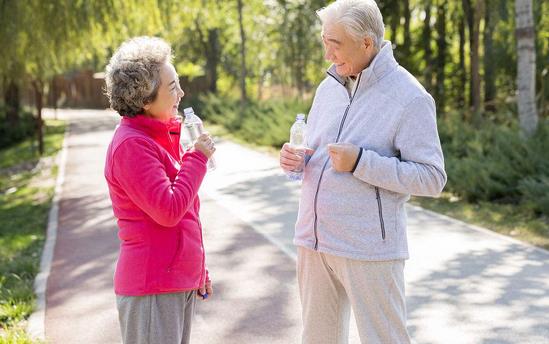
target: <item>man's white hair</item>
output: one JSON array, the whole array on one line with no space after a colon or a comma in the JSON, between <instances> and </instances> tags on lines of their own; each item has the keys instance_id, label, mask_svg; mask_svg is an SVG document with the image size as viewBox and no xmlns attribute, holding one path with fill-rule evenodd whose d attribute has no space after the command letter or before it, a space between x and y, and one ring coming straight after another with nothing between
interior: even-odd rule
<instances>
[{"instance_id":1,"label":"man's white hair","mask_svg":"<svg viewBox=\"0 0 549 344\"><path fill-rule=\"evenodd\" d=\"M383 41L385 29L381 13L375 1L373 0L338 0L316 12L323 24L332 23L341 24L349 35L357 40L361 40L367 36L372 39L377 50L379 50Z\"/></svg>"}]
</instances>

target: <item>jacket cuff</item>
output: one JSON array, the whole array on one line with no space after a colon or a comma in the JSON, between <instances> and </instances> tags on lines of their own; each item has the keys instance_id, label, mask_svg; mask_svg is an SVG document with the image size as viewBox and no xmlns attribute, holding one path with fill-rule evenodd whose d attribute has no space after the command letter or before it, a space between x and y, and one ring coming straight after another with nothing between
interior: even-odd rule
<instances>
[{"instance_id":1,"label":"jacket cuff","mask_svg":"<svg viewBox=\"0 0 549 344\"><path fill-rule=\"evenodd\" d=\"M191 154L195 156L201 160L202 162L207 163L208 161L208 157L202 152L198 150L192 149L193 150L189 150L186 154Z\"/></svg>"},{"instance_id":2,"label":"jacket cuff","mask_svg":"<svg viewBox=\"0 0 549 344\"><path fill-rule=\"evenodd\" d=\"M349 172L354 173L360 161L362 155L363 149L361 148L360 147L359 151L356 161L351 171Z\"/></svg>"}]
</instances>

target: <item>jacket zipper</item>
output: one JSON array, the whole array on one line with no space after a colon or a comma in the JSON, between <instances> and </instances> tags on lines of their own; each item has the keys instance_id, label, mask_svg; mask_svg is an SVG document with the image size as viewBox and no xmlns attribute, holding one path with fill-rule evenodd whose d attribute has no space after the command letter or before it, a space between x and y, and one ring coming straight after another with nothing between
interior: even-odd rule
<instances>
[{"instance_id":1,"label":"jacket zipper","mask_svg":"<svg viewBox=\"0 0 549 344\"><path fill-rule=\"evenodd\" d=\"M381 199L379 189L378 187L375 187L377 203L378 203L378 209L380 222L381 228L382 239L385 240L386 236L385 227L384 225L383 214Z\"/></svg>"},{"instance_id":2,"label":"jacket zipper","mask_svg":"<svg viewBox=\"0 0 549 344\"><path fill-rule=\"evenodd\" d=\"M318 222L317 209L317 202L320 185L325 169L329 161L329 156L323 166L317 185L317 189L315 194L314 203L314 235L315 237L314 250L318 250L317 220ZM362 74L361 73L358 79L357 79L355 87L354 86L355 93L349 96L350 100L348 105L345 111L339 127L338 134L335 141L337 143L339 140L342 130L344 124L350 107L352 103L360 82ZM337 78L328 72L326 73L338 81Z\"/></svg>"},{"instance_id":3,"label":"jacket zipper","mask_svg":"<svg viewBox=\"0 0 549 344\"><path fill-rule=\"evenodd\" d=\"M178 152L174 151L174 143L171 136L172 135L170 131L168 131L167 136L168 134L168 139L170 147L170 150L173 155L173 156L180 164L182 163L181 154L177 154L181 152Z\"/></svg>"},{"instance_id":4,"label":"jacket zipper","mask_svg":"<svg viewBox=\"0 0 549 344\"><path fill-rule=\"evenodd\" d=\"M177 237L178 240L177 245L177 249L173 259L172 260L169 265L167 271L171 272L173 266L176 262L177 257L178 257L181 250L182 235L184 235L180 232L177 233L179 234ZM168 139L170 147L171 152L174 153L174 157L176 157L178 162L182 165L182 160L179 153L178 155L177 152L174 152L173 145L173 141L171 137L171 135L172 135L170 130L168 130Z\"/></svg>"}]
</instances>

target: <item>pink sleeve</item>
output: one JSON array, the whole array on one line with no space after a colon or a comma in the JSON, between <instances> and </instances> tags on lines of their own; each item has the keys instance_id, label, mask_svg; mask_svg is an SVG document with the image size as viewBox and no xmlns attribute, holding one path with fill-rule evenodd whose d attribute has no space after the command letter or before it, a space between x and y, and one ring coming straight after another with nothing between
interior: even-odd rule
<instances>
[{"instance_id":1,"label":"pink sleeve","mask_svg":"<svg viewBox=\"0 0 549 344\"><path fill-rule=\"evenodd\" d=\"M188 209L193 203L206 172L207 157L200 152L191 152L184 155L182 165L173 183L169 179L161 160L161 153L152 143L145 139L139 138L133 138L127 140L120 145L114 154L112 171L114 179L118 182L130 199L134 203L157 223L166 227L172 227L179 223Z\"/></svg>"}]
</instances>

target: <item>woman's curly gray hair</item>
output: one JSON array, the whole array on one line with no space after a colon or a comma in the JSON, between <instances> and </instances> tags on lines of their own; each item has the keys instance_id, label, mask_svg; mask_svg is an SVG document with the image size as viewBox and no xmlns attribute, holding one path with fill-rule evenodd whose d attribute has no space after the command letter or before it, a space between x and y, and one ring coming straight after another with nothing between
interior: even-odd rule
<instances>
[{"instance_id":1,"label":"woman's curly gray hair","mask_svg":"<svg viewBox=\"0 0 549 344\"><path fill-rule=\"evenodd\" d=\"M161 66L172 59L172 53L170 45L165 41L159 38L143 36L130 39L122 44L114 54L106 68L106 93L112 109L118 112L121 116L134 117L144 111L143 106L155 100L160 84L160 72Z\"/></svg>"}]
</instances>

